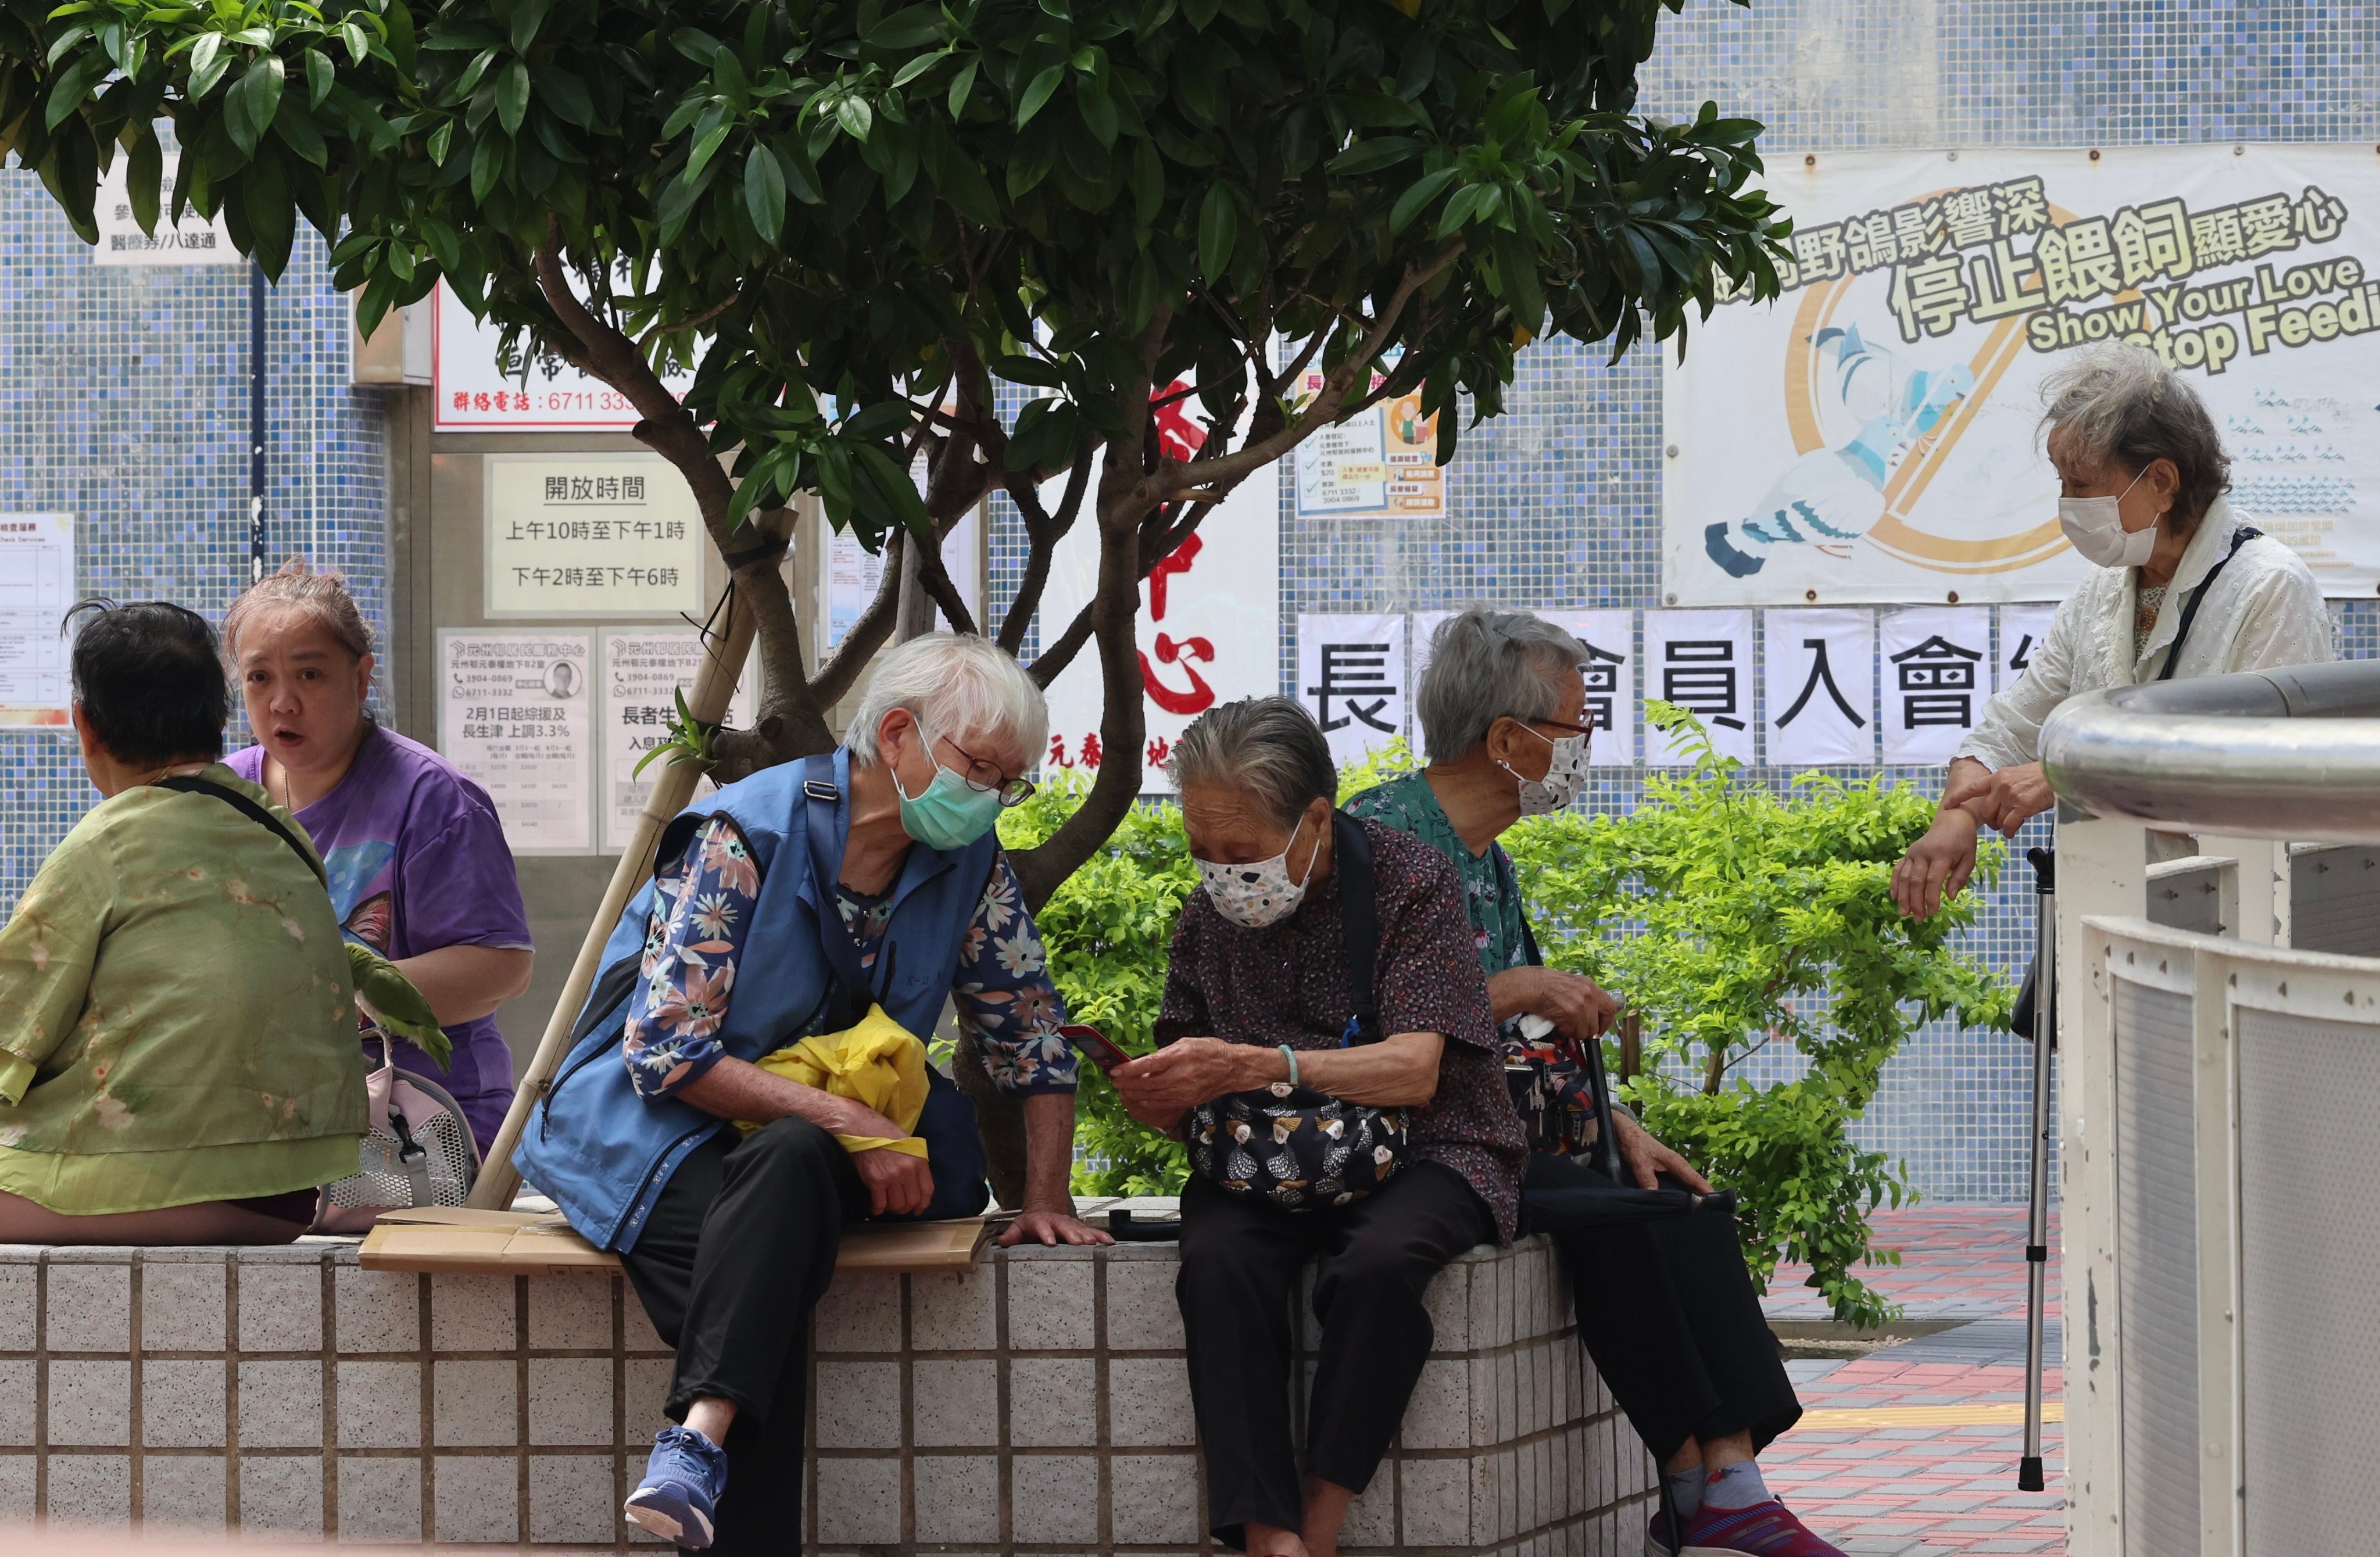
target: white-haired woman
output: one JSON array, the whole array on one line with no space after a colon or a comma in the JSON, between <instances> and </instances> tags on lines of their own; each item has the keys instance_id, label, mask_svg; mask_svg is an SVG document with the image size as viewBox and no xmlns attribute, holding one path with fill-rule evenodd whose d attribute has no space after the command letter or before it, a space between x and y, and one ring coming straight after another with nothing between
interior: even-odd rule
<instances>
[{"instance_id":1,"label":"white-haired woman","mask_svg":"<svg viewBox=\"0 0 2380 1557\"><path fill-rule=\"evenodd\" d=\"M2055 801L2038 763L2041 724L2067 697L2112 687L2325 662L2334 657L2327 614L2315 578L2292 549L2253 529L2228 503L2229 463L2214 420L2196 393L2145 348L2112 345L2089 353L2045 383L2046 446L2061 480L2060 523L2075 550L2096 566L2063 603L2022 679L1991 699L1980 724L1954 757L1937 820L1895 869L1891 890L1903 913L1925 918L1963 888L1974 867L1978 829L1990 826L2009 836Z\"/></svg>"},{"instance_id":2,"label":"white-haired woman","mask_svg":"<svg viewBox=\"0 0 2380 1557\"><path fill-rule=\"evenodd\" d=\"M668 1416L625 1516L682 1547L776 1552L800 1529L806 1353L810 1314L832 1277L843 1228L874 1217L972 1216L986 1205L985 1160L968 1103L937 1074L912 1131L862 1103L785 1077L755 1063L807 1036L843 1031L877 1007L914 1036L929 1034L947 999L976 1032L995 1086L1025 1099L1027 1203L1002 1242L1106 1243L1075 1218L1069 1193L1075 1065L1039 942L992 829L1000 809L1032 792L1025 774L1047 736L1041 693L1009 657L982 639L933 633L894 649L879 663L841 748L733 783L676 820L660 843L656 879L622 914L569 1055L525 1132L518 1165L589 1239L619 1252L649 1317L678 1352ZM1012 1332L1035 1332L1059 1320L1013 1308ZM891 1396L859 1408L897 1415L904 1403ZM931 1417L938 1405L922 1388L914 1409Z\"/></svg>"}]
</instances>

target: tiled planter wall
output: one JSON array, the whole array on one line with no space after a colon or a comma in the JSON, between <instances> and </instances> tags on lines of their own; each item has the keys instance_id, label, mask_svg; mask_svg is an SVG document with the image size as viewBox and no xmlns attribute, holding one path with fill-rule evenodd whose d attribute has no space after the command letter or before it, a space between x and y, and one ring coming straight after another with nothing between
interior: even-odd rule
<instances>
[{"instance_id":1,"label":"tiled planter wall","mask_svg":"<svg viewBox=\"0 0 2380 1557\"><path fill-rule=\"evenodd\" d=\"M324 1242L261 1251L0 1248L0 1516L223 1527L358 1542L473 1542L625 1549L616 1509L659 1421L670 1360L624 1282L598 1277L506 1278L378 1274L358 1269L352 1245ZM1198 1551L1206 1547L1169 1246L1003 1253L967 1275L845 1277L818 1314L807 1535L820 1553ZM1540 1243L1458 1260L1430 1291L1439 1339L1390 1461L1354 1508L1344 1550L1354 1552L1620 1553L1640 1540L1650 1467L1577 1347L1566 1289Z\"/></svg>"}]
</instances>

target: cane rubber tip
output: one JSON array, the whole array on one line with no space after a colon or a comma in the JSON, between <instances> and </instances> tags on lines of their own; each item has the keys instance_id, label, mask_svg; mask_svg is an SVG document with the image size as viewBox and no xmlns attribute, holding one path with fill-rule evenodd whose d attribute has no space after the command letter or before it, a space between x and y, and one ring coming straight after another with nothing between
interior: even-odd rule
<instances>
[{"instance_id":1,"label":"cane rubber tip","mask_svg":"<svg viewBox=\"0 0 2380 1557\"><path fill-rule=\"evenodd\" d=\"M2020 1491L2037 1492L2045 1490L2043 1460L2040 1456L2022 1456L2017 1486Z\"/></svg>"}]
</instances>

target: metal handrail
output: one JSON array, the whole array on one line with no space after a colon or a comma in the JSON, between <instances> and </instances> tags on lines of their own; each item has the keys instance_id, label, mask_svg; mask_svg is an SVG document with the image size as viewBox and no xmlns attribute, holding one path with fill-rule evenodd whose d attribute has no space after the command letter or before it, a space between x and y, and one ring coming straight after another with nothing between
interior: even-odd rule
<instances>
[{"instance_id":1,"label":"metal handrail","mask_svg":"<svg viewBox=\"0 0 2380 1557\"><path fill-rule=\"evenodd\" d=\"M2071 698L2053 712L2041 731L2042 767L2060 798L2094 815L2254 837L2342 843L2380 842L2380 661L2360 661L2180 680L2103 690Z\"/></svg>"}]
</instances>

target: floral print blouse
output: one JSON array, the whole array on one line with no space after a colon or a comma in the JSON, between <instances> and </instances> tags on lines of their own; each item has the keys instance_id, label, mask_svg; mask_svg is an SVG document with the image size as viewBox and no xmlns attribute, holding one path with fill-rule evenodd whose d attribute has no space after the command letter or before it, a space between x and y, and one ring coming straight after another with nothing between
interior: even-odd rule
<instances>
[{"instance_id":1,"label":"floral print blouse","mask_svg":"<svg viewBox=\"0 0 2380 1557\"><path fill-rule=\"evenodd\" d=\"M728 1010L760 876L740 830L726 817L714 817L695 835L681 858L658 875L641 964L642 980L631 1001L623 1043L624 1059L638 1094L650 1101L674 1095L711 1067L725 1052L718 1035ZM1002 1091L1015 1095L1075 1089L1076 1055L1059 1029L1066 1019L1062 1000L1048 973L1046 955L1004 854L999 854L962 944L951 988L959 1018L972 1027L992 1081ZM868 894L836 884L840 916L859 946L861 967L871 970L891 918L891 894Z\"/></svg>"}]
</instances>

